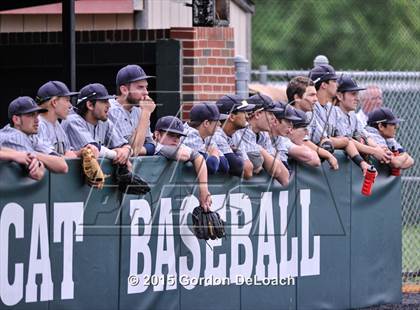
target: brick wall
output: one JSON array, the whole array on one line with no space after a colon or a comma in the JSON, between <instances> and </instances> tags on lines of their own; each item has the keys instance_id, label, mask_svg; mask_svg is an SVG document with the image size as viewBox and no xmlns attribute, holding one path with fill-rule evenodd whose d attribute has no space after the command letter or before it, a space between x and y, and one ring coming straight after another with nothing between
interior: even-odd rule
<instances>
[{"instance_id":1,"label":"brick wall","mask_svg":"<svg viewBox=\"0 0 420 310\"><path fill-rule=\"evenodd\" d=\"M181 106L182 112L181 116L183 120L189 119L189 112L193 104L205 101L215 101L225 94L235 93L234 61L234 35L233 28L223 27L208 28L206 27L193 27L189 28L171 28L170 33L171 38L181 41L181 56L182 60L181 71Z\"/></svg>"}]
</instances>

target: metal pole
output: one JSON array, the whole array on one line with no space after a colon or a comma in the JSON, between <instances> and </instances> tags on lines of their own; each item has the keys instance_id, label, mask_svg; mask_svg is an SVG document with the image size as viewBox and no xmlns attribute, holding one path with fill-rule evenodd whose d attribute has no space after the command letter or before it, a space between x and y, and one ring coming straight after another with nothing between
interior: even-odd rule
<instances>
[{"instance_id":1,"label":"metal pole","mask_svg":"<svg viewBox=\"0 0 420 310\"><path fill-rule=\"evenodd\" d=\"M249 94L249 86L248 88L250 72L249 71L249 62L242 56L237 56L234 58L235 68L235 76L236 90L236 94L240 96L244 99L248 98Z\"/></svg>"},{"instance_id":2,"label":"metal pole","mask_svg":"<svg viewBox=\"0 0 420 310\"><path fill-rule=\"evenodd\" d=\"M76 91L76 53L75 30L75 0L62 0L62 22L63 44L64 66L64 78L66 83L72 91Z\"/></svg>"},{"instance_id":3,"label":"metal pole","mask_svg":"<svg viewBox=\"0 0 420 310\"><path fill-rule=\"evenodd\" d=\"M259 77L260 83L264 85L267 84L268 76L267 72L268 70L268 69L266 65L261 65L259 69L260 69L260 75Z\"/></svg>"}]
</instances>

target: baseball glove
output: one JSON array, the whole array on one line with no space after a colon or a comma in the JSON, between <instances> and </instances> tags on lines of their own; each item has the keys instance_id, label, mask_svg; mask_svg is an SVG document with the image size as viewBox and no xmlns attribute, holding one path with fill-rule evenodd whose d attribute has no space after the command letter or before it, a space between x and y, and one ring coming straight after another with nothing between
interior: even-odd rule
<instances>
[{"instance_id":1,"label":"baseball glove","mask_svg":"<svg viewBox=\"0 0 420 310\"><path fill-rule=\"evenodd\" d=\"M106 176L103 172L97 160L94 156L92 150L89 148L84 148L81 153L82 159L82 164L83 172L86 178L87 182L90 186L95 187L99 189L102 189L104 185Z\"/></svg>"},{"instance_id":2,"label":"baseball glove","mask_svg":"<svg viewBox=\"0 0 420 310\"><path fill-rule=\"evenodd\" d=\"M122 193L134 195L143 195L149 192L150 188L146 181L145 181L137 175L129 171L126 165L118 165L116 172L116 178L119 188Z\"/></svg>"},{"instance_id":3,"label":"baseball glove","mask_svg":"<svg viewBox=\"0 0 420 310\"><path fill-rule=\"evenodd\" d=\"M220 216L217 212L205 212L202 207L198 206L198 207L194 208L192 215L193 227L193 231L195 235L198 239L203 239L207 240L211 239L214 240L217 238L221 238L225 236L224 223Z\"/></svg>"}]
</instances>

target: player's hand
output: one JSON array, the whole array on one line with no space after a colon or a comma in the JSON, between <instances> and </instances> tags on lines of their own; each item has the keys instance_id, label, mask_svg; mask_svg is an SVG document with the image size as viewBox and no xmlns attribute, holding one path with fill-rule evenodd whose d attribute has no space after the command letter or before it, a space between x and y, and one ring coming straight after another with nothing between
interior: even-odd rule
<instances>
[{"instance_id":1,"label":"player's hand","mask_svg":"<svg viewBox=\"0 0 420 310\"><path fill-rule=\"evenodd\" d=\"M219 151L216 147L212 146L209 146L207 149L207 154L208 152L209 156L212 156L219 157Z\"/></svg>"},{"instance_id":2,"label":"player's hand","mask_svg":"<svg viewBox=\"0 0 420 310\"><path fill-rule=\"evenodd\" d=\"M95 158L98 159L99 157L99 150L96 146L91 144L88 144L84 147L91 149L92 152Z\"/></svg>"},{"instance_id":3,"label":"player's hand","mask_svg":"<svg viewBox=\"0 0 420 310\"><path fill-rule=\"evenodd\" d=\"M30 177L36 180L41 180L43 177L45 173L45 167L43 163L36 157L32 155L31 157L31 161L28 167Z\"/></svg>"},{"instance_id":4,"label":"player's hand","mask_svg":"<svg viewBox=\"0 0 420 310\"><path fill-rule=\"evenodd\" d=\"M382 163L388 164L391 161L393 153L387 148L376 147L373 156Z\"/></svg>"},{"instance_id":5,"label":"player's hand","mask_svg":"<svg viewBox=\"0 0 420 310\"><path fill-rule=\"evenodd\" d=\"M32 159L31 158L32 155L30 153L20 152L16 152L16 154L14 154L13 159L16 162L23 165L28 166L30 165Z\"/></svg>"},{"instance_id":6,"label":"player's hand","mask_svg":"<svg viewBox=\"0 0 420 310\"><path fill-rule=\"evenodd\" d=\"M340 169L339 168L338 162L336 158L335 157L331 155L327 160L329 164L331 169L336 170Z\"/></svg>"},{"instance_id":7,"label":"player's hand","mask_svg":"<svg viewBox=\"0 0 420 310\"><path fill-rule=\"evenodd\" d=\"M113 149L117 154L113 161L114 163L121 164L126 164L131 152L131 149L127 147L122 147L120 148Z\"/></svg>"},{"instance_id":8,"label":"player's hand","mask_svg":"<svg viewBox=\"0 0 420 310\"><path fill-rule=\"evenodd\" d=\"M145 95L141 101L140 99L139 105L142 111L145 111L150 113L150 114L155 110L156 106L155 102L147 95L146 96Z\"/></svg>"},{"instance_id":9,"label":"player's hand","mask_svg":"<svg viewBox=\"0 0 420 310\"><path fill-rule=\"evenodd\" d=\"M212 202L211 195L209 191L207 190L200 190L199 201L200 201L200 205L204 210L204 211L209 213Z\"/></svg>"},{"instance_id":10,"label":"player's hand","mask_svg":"<svg viewBox=\"0 0 420 310\"><path fill-rule=\"evenodd\" d=\"M181 145L178 149L176 155L176 160L184 162L189 160L190 159L192 150Z\"/></svg>"}]
</instances>

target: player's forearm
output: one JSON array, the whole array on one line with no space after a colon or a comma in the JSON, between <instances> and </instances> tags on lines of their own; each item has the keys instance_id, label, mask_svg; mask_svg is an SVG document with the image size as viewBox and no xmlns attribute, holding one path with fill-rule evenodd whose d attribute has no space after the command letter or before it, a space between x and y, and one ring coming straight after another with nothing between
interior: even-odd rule
<instances>
[{"instance_id":1,"label":"player's forearm","mask_svg":"<svg viewBox=\"0 0 420 310\"><path fill-rule=\"evenodd\" d=\"M309 164L309 163L316 164L316 160L317 161L319 162L319 166L320 162L318 155L312 150L308 147L303 145L295 145L290 148L288 154L291 157L297 160L298 161Z\"/></svg>"},{"instance_id":2,"label":"player's forearm","mask_svg":"<svg viewBox=\"0 0 420 310\"><path fill-rule=\"evenodd\" d=\"M394 156L391 161L391 167L396 168L403 169L407 169L411 167L414 163L414 161L409 154L405 152L397 156Z\"/></svg>"},{"instance_id":3,"label":"player's forearm","mask_svg":"<svg viewBox=\"0 0 420 310\"><path fill-rule=\"evenodd\" d=\"M262 149L261 152L262 155L264 160L263 165L264 169L272 176L277 179L279 183L283 186L287 186L289 181L289 173L287 169L283 164L282 162L274 158L274 156L270 155L266 150Z\"/></svg>"},{"instance_id":4,"label":"player's forearm","mask_svg":"<svg viewBox=\"0 0 420 310\"><path fill-rule=\"evenodd\" d=\"M201 155L195 158L193 162L194 167L197 174L198 181L199 185L200 194L202 195L209 192L208 189L208 176L206 163L203 156Z\"/></svg>"},{"instance_id":5,"label":"player's forearm","mask_svg":"<svg viewBox=\"0 0 420 310\"><path fill-rule=\"evenodd\" d=\"M131 146L133 150L135 156L141 155L145 155L146 153L146 148L145 150L144 145L147 129L148 131L150 117L151 113L147 111L142 111L140 119L137 127L133 135L131 143Z\"/></svg>"},{"instance_id":6,"label":"player's forearm","mask_svg":"<svg viewBox=\"0 0 420 310\"><path fill-rule=\"evenodd\" d=\"M320 158L328 160L326 159L329 159L333 155L324 149L319 146L315 144L311 141L310 142L309 140L304 142L304 145L308 146L311 150L315 151L315 152Z\"/></svg>"},{"instance_id":7,"label":"player's forearm","mask_svg":"<svg viewBox=\"0 0 420 310\"><path fill-rule=\"evenodd\" d=\"M342 149L347 147L349 143L349 139L346 137L331 137L330 139L335 149Z\"/></svg>"},{"instance_id":8,"label":"player's forearm","mask_svg":"<svg viewBox=\"0 0 420 310\"><path fill-rule=\"evenodd\" d=\"M358 141L354 139L352 139L352 141L356 147L357 151L360 153L366 154L369 155L374 155L375 153L375 147L363 144Z\"/></svg>"},{"instance_id":9,"label":"player's forearm","mask_svg":"<svg viewBox=\"0 0 420 310\"><path fill-rule=\"evenodd\" d=\"M66 162L63 157L56 156L44 154L42 153L36 153L36 155L41 162L46 166L46 168L53 172L58 173L67 173L68 171L68 167Z\"/></svg>"}]
</instances>

